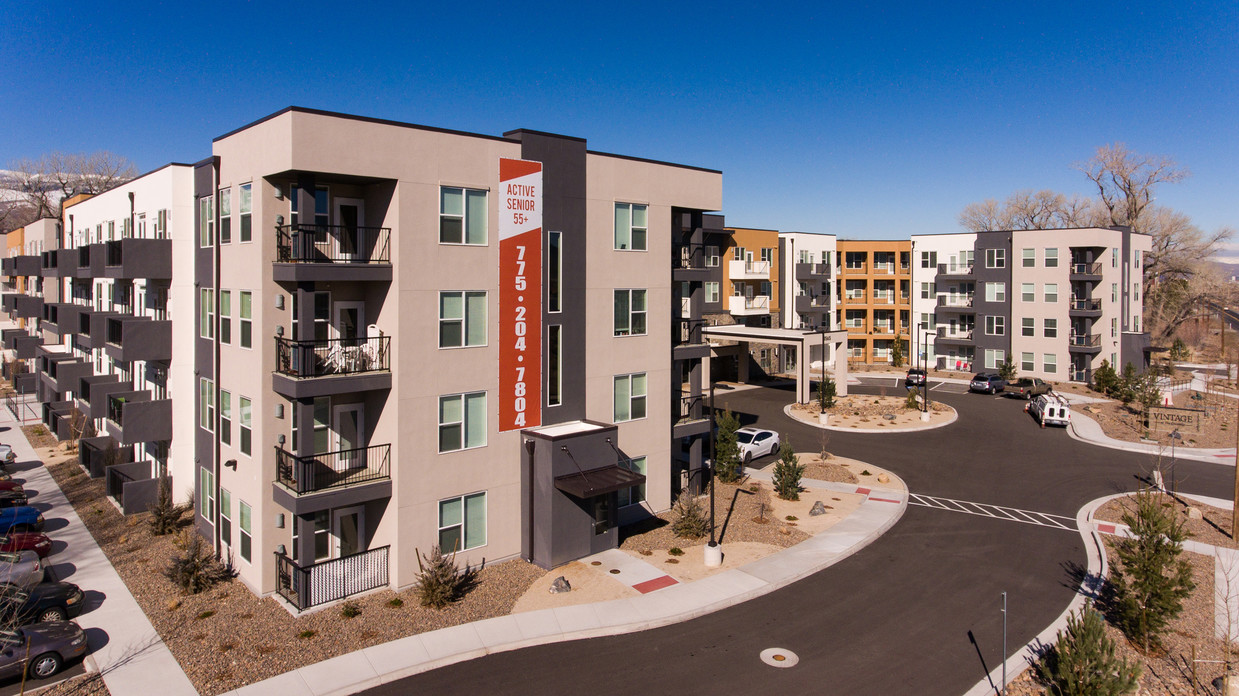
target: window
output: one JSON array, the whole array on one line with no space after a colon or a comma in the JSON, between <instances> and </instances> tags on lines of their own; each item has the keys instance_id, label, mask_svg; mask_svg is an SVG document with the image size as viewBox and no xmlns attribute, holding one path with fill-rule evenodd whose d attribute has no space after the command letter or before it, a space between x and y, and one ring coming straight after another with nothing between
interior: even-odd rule
<instances>
[{"instance_id":1,"label":"window","mask_svg":"<svg viewBox=\"0 0 1239 696\"><path fill-rule=\"evenodd\" d=\"M741 261L745 260L746 256L746 251L744 247L737 246L733 248L733 260Z\"/></svg>"},{"instance_id":2,"label":"window","mask_svg":"<svg viewBox=\"0 0 1239 696\"><path fill-rule=\"evenodd\" d=\"M769 281L761 281L759 284L759 295L765 297L772 297L772 283Z\"/></svg>"},{"instance_id":3,"label":"window","mask_svg":"<svg viewBox=\"0 0 1239 696\"><path fill-rule=\"evenodd\" d=\"M314 215L312 221L305 221L305 225L313 225L313 237L316 244L327 243L327 227L330 221L329 212L329 193L327 187L317 187L314 194ZM290 222L295 225L299 224L299 207L300 195L299 188L294 185L291 189L291 195Z\"/></svg>"},{"instance_id":4,"label":"window","mask_svg":"<svg viewBox=\"0 0 1239 696\"><path fill-rule=\"evenodd\" d=\"M442 187L440 193L440 244L487 245L487 192L482 190L447 187Z\"/></svg>"},{"instance_id":5,"label":"window","mask_svg":"<svg viewBox=\"0 0 1239 696\"><path fill-rule=\"evenodd\" d=\"M548 312L562 312L561 288L562 284L562 232L554 231L548 233Z\"/></svg>"},{"instance_id":6,"label":"window","mask_svg":"<svg viewBox=\"0 0 1239 696\"><path fill-rule=\"evenodd\" d=\"M214 213L213 198L208 196L199 199L199 207L200 247L209 247L213 245L214 233ZM114 222L109 222L108 238L110 242L114 236Z\"/></svg>"},{"instance_id":7,"label":"window","mask_svg":"<svg viewBox=\"0 0 1239 696\"><path fill-rule=\"evenodd\" d=\"M1005 268L1005 249L986 249L986 268L996 269L997 268Z\"/></svg>"},{"instance_id":8,"label":"window","mask_svg":"<svg viewBox=\"0 0 1239 696\"><path fill-rule=\"evenodd\" d=\"M220 221L219 224L219 240L220 244L226 244L231 242L231 189L220 189L218 193Z\"/></svg>"},{"instance_id":9,"label":"window","mask_svg":"<svg viewBox=\"0 0 1239 696\"><path fill-rule=\"evenodd\" d=\"M1116 247L1112 249L1112 267L1117 269L1118 265L1119 253L1119 249Z\"/></svg>"},{"instance_id":10,"label":"window","mask_svg":"<svg viewBox=\"0 0 1239 696\"><path fill-rule=\"evenodd\" d=\"M479 547L486 544L486 493L482 492L439 501L439 547L445 553Z\"/></svg>"},{"instance_id":11,"label":"window","mask_svg":"<svg viewBox=\"0 0 1239 696\"><path fill-rule=\"evenodd\" d=\"M229 491L221 488L220 493L220 535L222 543L232 546L231 521L231 499Z\"/></svg>"},{"instance_id":12,"label":"window","mask_svg":"<svg viewBox=\"0 0 1239 696\"><path fill-rule=\"evenodd\" d=\"M618 505L622 507L642 503L646 498L645 483L618 491ZM647 474L647 467L646 456L628 459L622 459L619 463L620 467L642 475Z\"/></svg>"},{"instance_id":13,"label":"window","mask_svg":"<svg viewBox=\"0 0 1239 696\"><path fill-rule=\"evenodd\" d=\"M220 342L224 344L231 344L231 291L225 290L220 290L220 323L219 330Z\"/></svg>"},{"instance_id":14,"label":"window","mask_svg":"<svg viewBox=\"0 0 1239 696\"><path fill-rule=\"evenodd\" d=\"M1036 258L1035 249L1031 248L1022 249L1022 267L1035 267Z\"/></svg>"},{"instance_id":15,"label":"window","mask_svg":"<svg viewBox=\"0 0 1239 696\"><path fill-rule=\"evenodd\" d=\"M214 524L215 484L215 478L214 474L210 469L204 468L200 468L200 475L199 506L200 515L210 524Z\"/></svg>"},{"instance_id":16,"label":"window","mask_svg":"<svg viewBox=\"0 0 1239 696\"><path fill-rule=\"evenodd\" d=\"M487 293L482 291L457 292L440 292L439 348L483 346L487 341Z\"/></svg>"},{"instance_id":17,"label":"window","mask_svg":"<svg viewBox=\"0 0 1239 696\"><path fill-rule=\"evenodd\" d=\"M1141 318L1139 314L1132 315L1133 327L1133 331L1139 333L1140 331L1140 324Z\"/></svg>"},{"instance_id":18,"label":"window","mask_svg":"<svg viewBox=\"0 0 1239 696\"><path fill-rule=\"evenodd\" d=\"M647 240L647 205L624 203L615 203L615 231L614 248L620 250L646 250Z\"/></svg>"},{"instance_id":19,"label":"window","mask_svg":"<svg viewBox=\"0 0 1239 696\"><path fill-rule=\"evenodd\" d=\"M1046 268L1053 268L1058 266L1058 248L1044 248L1044 264Z\"/></svg>"},{"instance_id":20,"label":"window","mask_svg":"<svg viewBox=\"0 0 1239 696\"><path fill-rule=\"evenodd\" d=\"M214 407L214 386L212 381L205 378L200 378L200 426L209 431L214 432L214 422L215 418Z\"/></svg>"},{"instance_id":21,"label":"window","mask_svg":"<svg viewBox=\"0 0 1239 696\"><path fill-rule=\"evenodd\" d=\"M1021 283L1021 302L1035 302L1035 283Z\"/></svg>"},{"instance_id":22,"label":"window","mask_svg":"<svg viewBox=\"0 0 1239 696\"><path fill-rule=\"evenodd\" d=\"M934 295L934 288L932 283L925 283L923 282L919 284L921 285L920 295L921 299L932 299Z\"/></svg>"},{"instance_id":23,"label":"window","mask_svg":"<svg viewBox=\"0 0 1239 696\"><path fill-rule=\"evenodd\" d=\"M1112 318L1111 323L1111 338L1117 337L1118 329L1118 318Z\"/></svg>"},{"instance_id":24,"label":"window","mask_svg":"<svg viewBox=\"0 0 1239 696\"><path fill-rule=\"evenodd\" d=\"M231 395L229 391L221 390L220 395L220 412L219 435L221 443L227 445L231 445L231 426L232 422L231 399Z\"/></svg>"},{"instance_id":25,"label":"window","mask_svg":"<svg viewBox=\"0 0 1239 696\"><path fill-rule=\"evenodd\" d=\"M647 377L646 373L627 374L614 377L614 393L613 422L621 422L646 418Z\"/></svg>"},{"instance_id":26,"label":"window","mask_svg":"<svg viewBox=\"0 0 1239 696\"><path fill-rule=\"evenodd\" d=\"M646 322L646 289L622 289L614 291L614 336L645 335L647 331Z\"/></svg>"},{"instance_id":27,"label":"window","mask_svg":"<svg viewBox=\"0 0 1239 696\"><path fill-rule=\"evenodd\" d=\"M252 292L248 291L242 291L239 293L240 303L240 346L243 348L252 348Z\"/></svg>"},{"instance_id":28,"label":"window","mask_svg":"<svg viewBox=\"0 0 1239 696\"><path fill-rule=\"evenodd\" d=\"M920 257L921 255L920 267L925 269L932 268L936 269L937 263L937 251L922 251Z\"/></svg>"},{"instance_id":29,"label":"window","mask_svg":"<svg viewBox=\"0 0 1239 696\"><path fill-rule=\"evenodd\" d=\"M986 302L1006 302L1005 289L1005 283L994 283L985 283L986 293Z\"/></svg>"},{"instance_id":30,"label":"window","mask_svg":"<svg viewBox=\"0 0 1239 696\"><path fill-rule=\"evenodd\" d=\"M1044 333L1044 337L1049 338L1057 338L1057 319L1046 318L1043 325Z\"/></svg>"},{"instance_id":31,"label":"window","mask_svg":"<svg viewBox=\"0 0 1239 696\"><path fill-rule=\"evenodd\" d=\"M1043 354L1043 372L1050 374L1056 373L1056 355L1052 353Z\"/></svg>"},{"instance_id":32,"label":"window","mask_svg":"<svg viewBox=\"0 0 1239 696\"><path fill-rule=\"evenodd\" d=\"M706 246L706 254L705 263L707 267L720 267L720 251L718 246Z\"/></svg>"},{"instance_id":33,"label":"window","mask_svg":"<svg viewBox=\"0 0 1239 696\"><path fill-rule=\"evenodd\" d=\"M240 552L241 558L247 562L251 560L252 541L251 532L251 507L243 501L239 501Z\"/></svg>"},{"instance_id":34,"label":"window","mask_svg":"<svg viewBox=\"0 0 1239 696\"><path fill-rule=\"evenodd\" d=\"M1021 352L1021 358L1020 369L1025 372L1030 372L1035 370L1035 354L1032 352Z\"/></svg>"},{"instance_id":35,"label":"window","mask_svg":"<svg viewBox=\"0 0 1239 696\"><path fill-rule=\"evenodd\" d=\"M439 400L439 452L442 453L484 446L486 442L486 391L442 396Z\"/></svg>"},{"instance_id":36,"label":"window","mask_svg":"<svg viewBox=\"0 0 1239 696\"><path fill-rule=\"evenodd\" d=\"M214 294L212 289L202 288L200 292L200 337L210 339L214 339Z\"/></svg>"},{"instance_id":37,"label":"window","mask_svg":"<svg viewBox=\"0 0 1239 696\"><path fill-rule=\"evenodd\" d=\"M985 318L985 331L987 335L1005 335L1005 317L1001 316L987 315Z\"/></svg>"},{"instance_id":38,"label":"window","mask_svg":"<svg viewBox=\"0 0 1239 696\"><path fill-rule=\"evenodd\" d=\"M252 241L252 183L241 184L239 191L240 224L239 237L239 242L247 242Z\"/></svg>"},{"instance_id":39,"label":"window","mask_svg":"<svg viewBox=\"0 0 1239 696\"><path fill-rule=\"evenodd\" d=\"M559 406L562 402L562 325L549 325L548 330L548 397L547 406Z\"/></svg>"},{"instance_id":40,"label":"window","mask_svg":"<svg viewBox=\"0 0 1239 696\"><path fill-rule=\"evenodd\" d=\"M704 282L705 296L705 303L718 303L720 300L720 282Z\"/></svg>"},{"instance_id":41,"label":"window","mask_svg":"<svg viewBox=\"0 0 1239 696\"><path fill-rule=\"evenodd\" d=\"M1005 361L1005 351L1000 349L985 349L985 368L992 370L999 369Z\"/></svg>"},{"instance_id":42,"label":"window","mask_svg":"<svg viewBox=\"0 0 1239 696\"><path fill-rule=\"evenodd\" d=\"M769 264L773 263L773 248L761 248L760 253L760 261Z\"/></svg>"},{"instance_id":43,"label":"window","mask_svg":"<svg viewBox=\"0 0 1239 696\"><path fill-rule=\"evenodd\" d=\"M242 396L239 400L240 434L240 447L241 453L248 456L251 454L252 436L252 417L251 408L252 404L251 399Z\"/></svg>"},{"instance_id":44,"label":"window","mask_svg":"<svg viewBox=\"0 0 1239 696\"><path fill-rule=\"evenodd\" d=\"M1111 298L1112 303L1118 303L1118 283L1112 283L1112 300Z\"/></svg>"},{"instance_id":45,"label":"window","mask_svg":"<svg viewBox=\"0 0 1239 696\"><path fill-rule=\"evenodd\" d=\"M1047 283L1044 287L1044 301L1047 303L1057 303L1058 300L1057 283Z\"/></svg>"}]
</instances>

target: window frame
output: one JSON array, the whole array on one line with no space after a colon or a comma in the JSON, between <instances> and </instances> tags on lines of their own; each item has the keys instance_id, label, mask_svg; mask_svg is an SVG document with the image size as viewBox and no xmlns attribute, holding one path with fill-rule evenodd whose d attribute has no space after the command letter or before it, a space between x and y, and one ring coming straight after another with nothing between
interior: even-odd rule
<instances>
[{"instance_id":1,"label":"window frame","mask_svg":"<svg viewBox=\"0 0 1239 696\"><path fill-rule=\"evenodd\" d=\"M204 377L200 377L199 409L200 413L199 426L211 433L215 433L215 415L214 384L213 380Z\"/></svg>"},{"instance_id":2,"label":"window frame","mask_svg":"<svg viewBox=\"0 0 1239 696\"><path fill-rule=\"evenodd\" d=\"M1047 303L1057 303L1059 295L1058 292L1057 283L1046 283L1043 287L1043 300Z\"/></svg>"},{"instance_id":3,"label":"window frame","mask_svg":"<svg viewBox=\"0 0 1239 696\"><path fill-rule=\"evenodd\" d=\"M206 467L199 467L200 476L199 481L201 489L199 492L199 515L209 524L214 526L215 503L215 475L213 471Z\"/></svg>"},{"instance_id":4,"label":"window frame","mask_svg":"<svg viewBox=\"0 0 1239 696\"><path fill-rule=\"evenodd\" d=\"M437 525L436 542L440 544L440 549L445 553L452 552L442 549L443 531L459 527L460 548L455 551L465 551L484 547L488 544L489 536L488 530L489 520L489 513L487 501L487 491L476 491L474 492L442 499L438 501L436 509ZM483 520L482 541L473 545L467 545L469 512L469 502L471 500L482 500ZM445 525L443 517L443 505L454 501L460 501L460 522Z\"/></svg>"},{"instance_id":5,"label":"window frame","mask_svg":"<svg viewBox=\"0 0 1239 696\"><path fill-rule=\"evenodd\" d=\"M1058 267L1058 247L1047 247L1043 249L1044 267L1049 268L1054 268Z\"/></svg>"},{"instance_id":6,"label":"window frame","mask_svg":"<svg viewBox=\"0 0 1239 696\"><path fill-rule=\"evenodd\" d=\"M252 419L252 399L239 395L238 399L239 449L242 454L246 456L252 456L252 432L253 428Z\"/></svg>"},{"instance_id":7,"label":"window frame","mask_svg":"<svg viewBox=\"0 0 1239 696\"><path fill-rule=\"evenodd\" d=\"M644 288L616 288L613 294L613 337L644 336L648 334L648 290ZM620 298L626 294L627 297L626 327L622 328L619 324ZM639 310L635 309L637 293L640 293L643 309ZM642 326L639 332L634 328L638 317L640 317Z\"/></svg>"},{"instance_id":8,"label":"window frame","mask_svg":"<svg viewBox=\"0 0 1239 696\"><path fill-rule=\"evenodd\" d=\"M440 185L439 190L439 226L438 243L442 245L483 247L489 245L489 190L484 188L472 188L461 186L448 186ZM481 232L481 241L470 241L469 231L473 216L470 213L470 199L479 195L482 199L482 208L485 212ZM445 198L443 194L447 191L460 191L461 213L450 213L445 211ZM445 240L444 221L459 218L460 226L460 234L459 241Z\"/></svg>"},{"instance_id":9,"label":"window frame","mask_svg":"<svg viewBox=\"0 0 1239 696\"><path fill-rule=\"evenodd\" d=\"M239 243L245 243L252 242L252 181L239 185L239 211L240 219L238 239Z\"/></svg>"},{"instance_id":10,"label":"window frame","mask_svg":"<svg viewBox=\"0 0 1239 696\"><path fill-rule=\"evenodd\" d=\"M1043 337L1048 338L1057 338L1058 336L1057 318L1043 318Z\"/></svg>"},{"instance_id":11,"label":"window frame","mask_svg":"<svg viewBox=\"0 0 1239 696\"><path fill-rule=\"evenodd\" d=\"M1005 316L1001 315L985 315L985 335L990 336L1005 336Z\"/></svg>"},{"instance_id":12,"label":"window frame","mask_svg":"<svg viewBox=\"0 0 1239 696\"><path fill-rule=\"evenodd\" d=\"M647 499L646 483L619 490L617 509L643 504ZM621 458L618 463L621 468L644 475L648 474L648 456ZM639 468L634 468L635 462L641 461Z\"/></svg>"},{"instance_id":13,"label":"window frame","mask_svg":"<svg viewBox=\"0 0 1239 696\"><path fill-rule=\"evenodd\" d=\"M218 236L220 245L231 244L232 216L231 201L232 199L231 188L222 188L218 190L217 195L219 210L219 223Z\"/></svg>"},{"instance_id":14,"label":"window frame","mask_svg":"<svg viewBox=\"0 0 1239 696\"><path fill-rule=\"evenodd\" d=\"M1021 317L1021 336L1028 337L1035 337L1036 327L1036 322L1034 317Z\"/></svg>"},{"instance_id":15,"label":"window frame","mask_svg":"<svg viewBox=\"0 0 1239 696\"><path fill-rule=\"evenodd\" d=\"M707 281L702 284L705 291L705 303L716 304L721 301L721 282L717 281Z\"/></svg>"},{"instance_id":16,"label":"window frame","mask_svg":"<svg viewBox=\"0 0 1239 696\"><path fill-rule=\"evenodd\" d=\"M239 347L246 349L252 349L253 345L252 324L253 326L253 291L242 290L238 292L239 298L238 306L239 320Z\"/></svg>"},{"instance_id":17,"label":"window frame","mask_svg":"<svg viewBox=\"0 0 1239 696\"><path fill-rule=\"evenodd\" d=\"M986 266L987 269L1001 269L1006 268L1005 248L987 248L985 256Z\"/></svg>"},{"instance_id":18,"label":"window frame","mask_svg":"<svg viewBox=\"0 0 1239 696\"><path fill-rule=\"evenodd\" d=\"M219 411L219 438L221 443L225 445L232 445L232 440L231 434L232 428L232 423L231 392L226 390L220 390Z\"/></svg>"},{"instance_id":19,"label":"window frame","mask_svg":"<svg viewBox=\"0 0 1239 696\"><path fill-rule=\"evenodd\" d=\"M1036 301L1036 283L1021 283L1021 301L1030 303Z\"/></svg>"},{"instance_id":20,"label":"window frame","mask_svg":"<svg viewBox=\"0 0 1239 696\"><path fill-rule=\"evenodd\" d=\"M1006 282L986 282L985 285L985 302L998 303L1006 303ZM994 291L991 298L991 289L995 290Z\"/></svg>"},{"instance_id":21,"label":"window frame","mask_svg":"<svg viewBox=\"0 0 1239 696\"><path fill-rule=\"evenodd\" d=\"M227 345L231 345L232 341L231 328L231 299L232 291L221 289L219 292L220 313L219 311L219 340L221 344Z\"/></svg>"},{"instance_id":22,"label":"window frame","mask_svg":"<svg viewBox=\"0 0 1239 696\"><path fill-rule=\"evenodd\" d=\"M486 347L489 343L489 327L488 323L489 309L489 300L488 291L482 290L451 290L439 292L438 310L439 314L438 327L438 349L453 349ZM469 301L470 297L477 298L482 297L483 315L479 321L482 329L483 339L482 343L469 343L472 314ZM444 325L459 323L460 331L460 345L444 345ZM459 298L461 310L461 317L444 317L444 297L455 296Z\"/></svg>"},{"instance_id":23,"label":"window frame","mask_svg":"<svg viewBox=\"0 0 1239 696\"><path fill-rule=\"evenodd\" d=\"M1036 248L1021 248L1021 259L1022 267L1027 268L1036 268Z\"/></svg>"},{"instance_id":24,"label":"window frame","mask_svg":"<svg viewBox=\"0 0 1239 696\"><path fill-rule=\"evenodd\" d=\"M438 401L438 434L437 443L438 453L443 454L481 448L487 446L487 440L489 423L488 418L488 393L484 390L440 395ZM469 410L470 397L478 397L480 395L482 400L481 405L483 412L483 424L480 443L470 444L470 433L468 428L470 411ZM458 398L460 402L460 421L443 421L443 407L445 402ZM460 446L443 449L443 433L444 427L459 426L460 434L458 442Z\"/></svg>"},{"instance_id":25,"label":"window frame","mask_svg":"<svg viewBox=\"0 0 1239 696\"><path fill-rule=\"evenodd\" d=\"M1036 359L1035 352L1021 352L1021 371L1026 372L1033 372L1036 368Z\"/></svg>"},{"instance_id":26,"label":"window frame","mask_svg":"<svg viewBox=\"0 0 1239 696\"><path fill-rule=\"evenodd\" d=\"M1042 357L1042 371L1047 374L1057 374L1057 357L1055 353L1044 353Z\"/></svg>"},{"instance_id":27,"label":"window frame","mask_svg":"<svg viewBox=\"0 0 1239 696\"><path fill-rule=\"evenodd\" d=\"M548 282L548 313L562 313L562 231L549 231L548 236L548 268L547 272Z\"/></svg>"},{"instance_id":28,"label":"window frame","mask_svg":"<svg viewBox=\"0 0 1239 696\"><path fill-rule=\"evenodd\" d=\"M200 338L210 340L214 340L215 336L215 319L214 288L200 288L199 298L200 306L199 316L200 322Z\"/></svg>"},{"instance_id":29,"label":"window frame","mask_svg":"<svg viewBox=\"0 0 1239 696\"><path fill-rule=\"evenodd\" d=\"M214 246L214 196L204 196L199 199L199 248L210 248ZM109 221L108 239L113 241L115 225L114 221Z\"/></svg>"},{"instance_id":30,"label":"window frame","mask_svg":"<svg viewBox=\"0 0 1239 696\"><path fill-rule=\"evenodd\" d=\"M231 510L231 493L226 489L220 488L220 497L219 516L221 521L220 532L221 542L225 544L231 549L232 543L231 525L232 521Z\"/></svg>"},{"instance_id":31,"label":"window frame","mask_svg":"<svg viewBox=\"0 0 1239 696\"><path fill-rule=\"evenodd\" d=\"M637 372L617 375L613 376L612 422L617 423L641 420L648 418L649 377L647 372ZM617 397L617 386L622 380L628 383L628 417L621 419L616 411ZM636 377L641 377L644 382L644 391L639 394L634 393L633 386ZM633 416L636 411L635 405L640 404L641 416Z\"/></svg>"},{"instance_id":32,"label":"window frame","mask_svg":"<svg viewBox=\"0 0 1239 696\"><path fill-rule=\"evenodd\" d=\"M252 558L252 510L250 506L242 500L238 498L238 505L239 552L241 557L245 562L250 563Z\"/></svg>"},{"instance_id":33,"label":"window frame","mask_svg":"<svg viewBox=\"0 0 1239 696\"><path fill-rule=\"evenodd\" d=\"M547 349L548 360L547 367L547 407L554 407L562 405L562 370L563 364L562 357L563 341L562 333L563 327L559 324L549 324L548 328Z\"/></svg>"},{"instance_id":34,"label":"window frame","mask_svg":"<svg viewBox=\"0 0 1239 696\"><path fill-rule=\"evenodd\" d=\"M649 204L616 201L614 205L614 212L613 249L617 251L624 251L643 252L648 251L649 242L648 238L649 232ZM619 211L625 206L628 210L628 229L623 236L619 227ZM635 224L635 213L639 208L645 217L645 226L639 226ZM641 244L639 248L634 241L634 230L642 230ZM621 246L622 239L627 239L628 247Z\"/></svg>"}]
</instances>

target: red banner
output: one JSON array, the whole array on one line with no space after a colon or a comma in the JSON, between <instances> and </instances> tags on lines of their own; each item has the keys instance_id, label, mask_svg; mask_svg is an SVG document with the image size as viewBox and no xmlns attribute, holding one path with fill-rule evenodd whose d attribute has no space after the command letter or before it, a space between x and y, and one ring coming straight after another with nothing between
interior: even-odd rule
<instances>
[{"instance_id":1,"label":"red banner","mask_svg":"<svg viewBox=\"0 0 1239 696\"><path fill-rule=\"evenodd\" d=\"M500 158L499 166L498 228L500 251L499 292L499 428L501 432L539 426L541 413L542 263L542 163Z\"/></svg>"}]
</instances>

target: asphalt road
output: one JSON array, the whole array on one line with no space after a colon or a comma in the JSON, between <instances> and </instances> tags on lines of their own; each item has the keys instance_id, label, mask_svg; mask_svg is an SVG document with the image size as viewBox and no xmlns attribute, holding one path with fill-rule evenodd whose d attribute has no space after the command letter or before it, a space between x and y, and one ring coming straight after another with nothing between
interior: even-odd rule
<instances>
[{"instance_id":1,"label":"asphalt road","mask_svg":"<svg viewBox=\"0 0 1239 696\"><path fill-rule=\"evenodd\" d=\"M902 519L878 541L842 562L770 594L688 622L640 633L555 644L487 656L400 680L364 693L373 694L457 693L550 694L575 692L626 695L634 693L915 694L959 696L999 664L1002 644L1001 592L1008 592L1008 647L1012 655L1054 620L1071 601L1086 560L1080 535L1073 531L911 505ZM934 396L958 408L959 421L932 431L877 435L829 432L828 449L834 454L874 463L901 475L914 493L1074 517L1081 505L1100 496L1134 489L1155 465L1148 456L1096 447L1070 439L1061 429L1041 429L1024 413L1022 400L936 390ZM740 414L743 422L778 430L801 451L818 450L822 431L789 420L781 410L793 397L791 390L757 389L718 394L719 403ZM1179 490L1229 498L1235 470L1225 465L1183 461L1177 464ZM760 651L773 646L794 651L801 660L794 668L774 669L759 661ZM902 387L861 387L853 393L902 393Z\"/></svg>"}]
</instances>

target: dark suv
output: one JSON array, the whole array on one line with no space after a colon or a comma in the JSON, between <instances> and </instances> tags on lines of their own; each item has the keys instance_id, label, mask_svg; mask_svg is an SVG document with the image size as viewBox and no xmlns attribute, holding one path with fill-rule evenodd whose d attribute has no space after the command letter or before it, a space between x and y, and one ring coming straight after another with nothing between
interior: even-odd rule
<instances>
[{"instance_id":1,"label":"dark suv","mask_svg":"<svg viewBox=\"0 0 1239 696\"><path fill-rule=\"evenodd\" d=\"M975 392L994 394L1004 391L1006 382L998 374L982 373L977 373L972 379L969 386L970 391Z\"/></svg>"},{"instance_id":2,"label":"dark suv","mask_svg":"<svg viewBox=\"0 0 1239 696\"><path fill-rule=\"evenodd\" d=\"M925 385L927 377L926 371L922 369L914 368L908 370L905 379L906 386L910 387L915 386L921 386Z\"/></svg>"}]
</instances>

